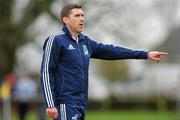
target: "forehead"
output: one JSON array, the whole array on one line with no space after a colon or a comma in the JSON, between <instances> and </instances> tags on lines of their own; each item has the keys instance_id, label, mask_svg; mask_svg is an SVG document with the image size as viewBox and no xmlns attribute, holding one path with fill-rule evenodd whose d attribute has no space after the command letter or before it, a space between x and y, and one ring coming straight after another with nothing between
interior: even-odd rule
<instances>
[{"instance_id":1,"label":"forehead","mask_svg":"<svg viewBox=\"0 0 180 120\"><path fill-rule=\"evenodd\" d=\"M75 8L71 10L70 15L73 14L71 15L76 14L84 14L83 10L79 8Z\"/></svg>"}]
</instances>

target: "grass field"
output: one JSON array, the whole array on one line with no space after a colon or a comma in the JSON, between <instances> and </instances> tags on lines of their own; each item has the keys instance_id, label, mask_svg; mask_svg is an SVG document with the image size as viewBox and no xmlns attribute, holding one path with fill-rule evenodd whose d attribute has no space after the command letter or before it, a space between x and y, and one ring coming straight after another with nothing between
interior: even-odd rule
<instances>
[{"instance_id":1,"label":"grass field","mask_svg":"<svg viewBox=\"0 0 180 120\"><path fill-rule=\"evenodd\" d=\"M175 114L176 113L162 112L160 113L149 111L144 112L146 111L114 111L98 112L92 111L94 112L88 112L87 115L87 119L85 120L177 120Z\"/></svg>"},{"instance_id":2,"label":"grass field","mask_svg":"<svg viewBox=\"0 0 180 120\"><path fill-rule=\"evenodd\" d=\"M180 120L180 118L178 119L176 118L176 114L171 112L162 112L146 111L88 111L86 116L86 120ZM26 120L37 120L37 118L34 113L30 113L29 115L28 113L28 116ZM13 114L13 119L11 120L18 120L16 116L14 115ZM1 120L2 120L2 116L0 119ZM47 119L50 120L52 119Z\"/></svg>"}]
</instances>

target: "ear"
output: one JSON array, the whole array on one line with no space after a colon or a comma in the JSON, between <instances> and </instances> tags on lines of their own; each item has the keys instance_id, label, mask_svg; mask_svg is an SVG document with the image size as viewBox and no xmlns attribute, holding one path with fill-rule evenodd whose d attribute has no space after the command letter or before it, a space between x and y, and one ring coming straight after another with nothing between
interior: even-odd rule
<instances>
[{"instance_id":1,"label":"ear","mask_svg":"<svg viewBox=\"0 0 180 120\"><path fill-rule=\"evenodd\" d=\"M63 21L65 24L69 23L69 18L67 17L63 17Z\"/></svg>"}]
</instances>

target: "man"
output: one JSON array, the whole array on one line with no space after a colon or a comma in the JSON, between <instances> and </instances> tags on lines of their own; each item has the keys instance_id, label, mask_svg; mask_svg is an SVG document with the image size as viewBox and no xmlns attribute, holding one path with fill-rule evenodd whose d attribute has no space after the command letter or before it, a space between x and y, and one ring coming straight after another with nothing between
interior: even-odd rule
<instances>
[{"instance_id":1,"label":"man","mask_svg":"<svg viewBox=\"0 0 180 120\"><path fill-rule=\"evenodd\" d=\"M30 108L29 107L30 104L34 104L34 102L37 98L37 86L35 80L34 81L31 77L25 76L21 76L20 78L19 76L19 80L18 78L16 84L15 82L14 90L13 95L14 93L14 98L17 103L17 108L18 112L19 120L26 120L27 114Z\"/></svg>"},{"instance_id":2,"label":"man","mask_svg":"<svg viewBox=\"0 0 180 120\"><path fill-rule=\"evenodd\" d=\"M84 15L82 6L74 4L70 4L62 8L60 18L64 25L61 33L48 37L45 42L43 48L44 52L43 57L41 69L41 83L44 96L46 104L47 104L46 113L49 117L60 120L85 120L85 116L86 106L88 98L88 70L89 62L90 58L94 58L108 60L131 59L149 59L154 61L159 62L161 57L168 53L163 52L153 51L149 52L136 50L133 50L126 48L110 45L105 45L101 43L97 43L81 33L84 28Z\"/></svg>"}]
</instances>

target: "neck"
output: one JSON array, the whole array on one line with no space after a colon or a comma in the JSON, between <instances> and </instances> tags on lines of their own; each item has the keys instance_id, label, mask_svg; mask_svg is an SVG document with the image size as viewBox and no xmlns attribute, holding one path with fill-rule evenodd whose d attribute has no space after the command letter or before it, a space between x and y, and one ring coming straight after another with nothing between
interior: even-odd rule
<instances>
[{"instance_id":1,"label":"neck","mask_svg":"<svg viewBox=\"0 0 180 120\"><path fill-rule=\"evenodd\" d=\"M72 38L75 40L77 40L78 36L78 33L75 33L71 32Z\"/></svg>"},{"instance_id":2,"label":"neck","mask_svg":"<svg viewBox=\"0 0 180 120\"><path fill-rule=\"evenodd\" d=\"M76 40L77 40L78 36L79 33L72 30L70 26L66 25L66 26L70 32L72 36L73 39Z\"/></svg>"}]
</instances>

